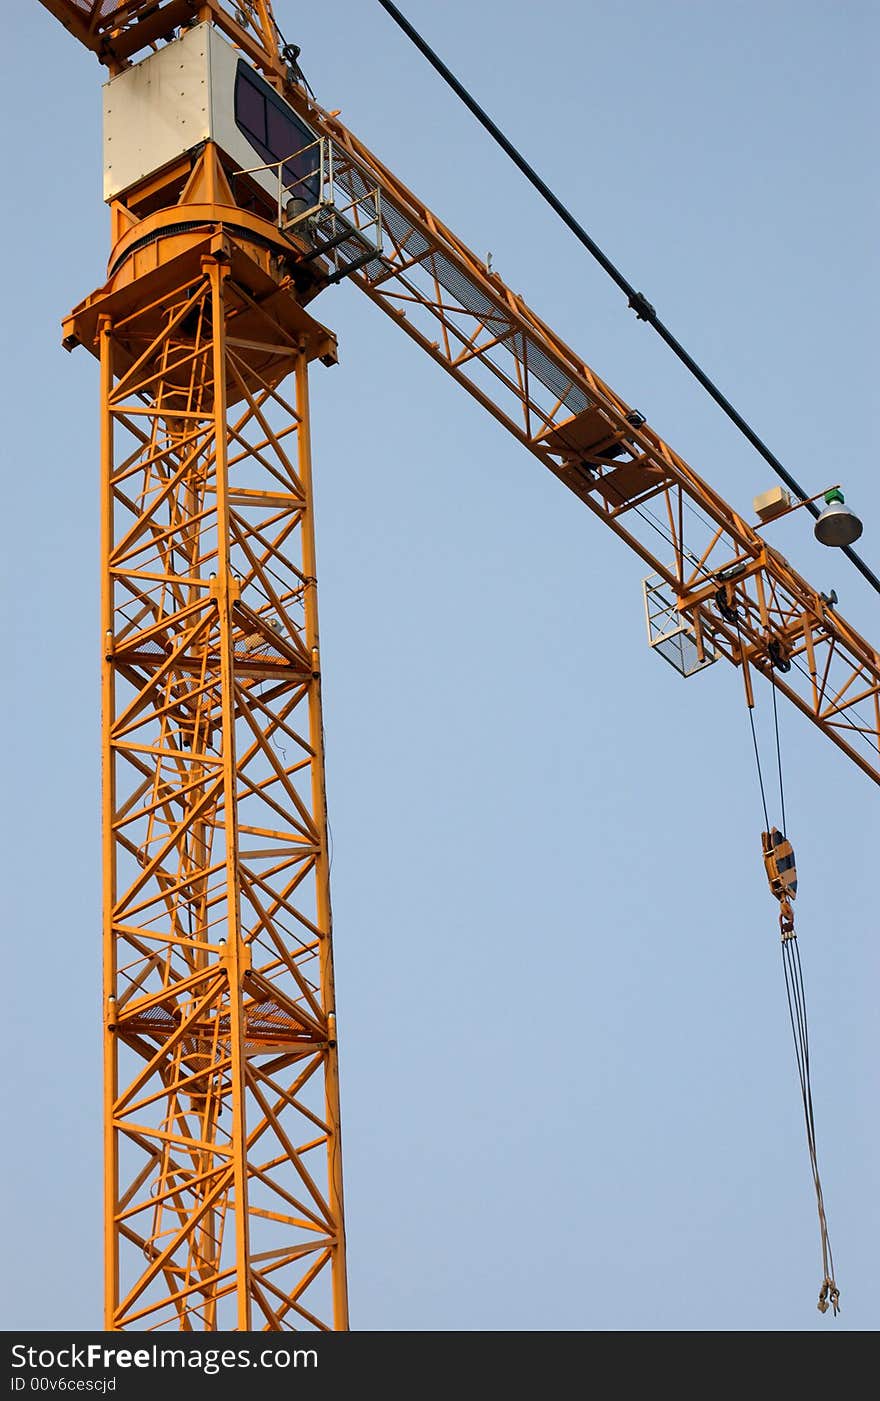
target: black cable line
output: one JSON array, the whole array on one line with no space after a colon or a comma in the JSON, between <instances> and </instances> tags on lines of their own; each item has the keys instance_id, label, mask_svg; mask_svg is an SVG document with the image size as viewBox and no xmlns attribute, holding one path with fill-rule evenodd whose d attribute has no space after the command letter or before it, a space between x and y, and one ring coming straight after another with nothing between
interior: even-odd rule
<instances>
[{"instance_id":1,"label":"black cable line","mask_svg":"<svg viewBox=\"0 0 880 1401\"><path fill-rule=\"evenodd\" d=\"M789 939L783 938L783 965L790 1019L793 1031L812 1173L816 1194L825 1282L835 1291L831 1301L836 1314L838 1307L836 1287L833 1282L834 1266L818 1164L813 1104L810 1079L808 1029L804 980L797 939L793 934Z\"/></svg>"},{"instance_id":2,"label":"black cable line","mask_svg":"<svg viewBox=\"0 0 880 1401\"><path fill-rule=\"evenodd\" d=\"M767 805L754 718L754 705L747 705L755 756L765 822L765 829L768 835L771 829ZM744 646L738 615L735 619L741 657L744 653Z\"/></svg>"},{"instance_id":3,"label":"black cable line","mask_svg":"<svg viewBox=\"0 0 880 1401\"><path fill-rule=\"evenodd\" d=\"M293 73L294 79L301 82L313 100L315 100L315 94L303 72L298 61L301 51L300 46L288 43L273 15L271 18L276 34L281 56Z\"/></svg>"},{"instance_id":4,"label":"black cable line","mask_svg":"<svg viewBox=\"0 0 880 1401\"><path fill-rule=\"evenodd\" d=\"M807 1022L805 989L797 939L793 939L794 949L793 955L789 955L792 959L792 967L796 959L802 1033L802 1053L808 1092L810 1084L810 1064ZM811 1094L809 1094L807 1114L808 1131L815 1137L815 1127Z\"/></svg>"},{"instance_id":5,"label":"black cable line","mask_svg":"<svg viewBox=\"0 0 880 1401\"><path fill-rule=\"evenodd\" d=\"M818 1165L813 1106L809 1070L805 993L801 963L796 938L783 939L783 963L790 1017L794 1038L805 1118L811 1167L816 1194L819 1219L822 1255L826 1279L832 1282L834 1274L833 1259ZM797 1028L792 1005L793 996L797 1012ZM794 945L794 952L788 947L790 943Z\"/></svg>"},{"instance_id":6,"label":"black cable line","mask_svg":"<svg viewBox=\"0 0 880 1401\"><path fill-rule=\"evenodd\" d=\"M782 940L783 967L790 1021L795 1043L797 1064L802 1096L806 1112L806 1084L805 1073L800 1054L800 1045L798 1033L799 1020L796 1022L793 998L792 975L788 962L786 945L788 941Z\"/></svg>"},{"instance_id":7,"label":"black cable line","mask_svg":"<svg viewBox=\"0 0 880 1401\"><path fill-rule=\"evenodd\" d=\"M756 733L755 728L753 707L749 706L748 710L755 754L763 808L765 821L765 829L769 834L770 830L770 825L760 760Z\"/></svg>"},{"instance_id":8,"label":"black cable line","mask_svg":"<svg viewBox=\"0 0 880 1401\"><path fill-rule=\"evenodd\" d=\"M817 1173L814 1155L814 1142L812 1130L812 1117L810 1111L810 1099L807 1072L802 1059L800 1004L797 991L795 974L787 946L792 940L782 940L783 966L790 1020L795 1044L796 1058L806 1125L814 1185L817 1181ZM797 1006L797 1017L794 1013Z\"/></svg>"},{"instance_id":9,"label":"black cable line","mask_svg":"<svg viewBox=\"0 0 880 1401\"><path fill-rule=\"evenodd\" d=\"M787 835L782 767L781 760L780 737L777 701L777 689L774 684L771 688L773 709L778 778L780 797L782 829L783 836Z\"/></svg>"},{"instance_id":10,"label":"black cable line","mask_svg":"<svg viewBox=\"0 0 880 1401\"><path fill-rule=\"evenodd\" d=\"M630 506L631 510L661 537L663 541L675 552L679 548L671 535L652 513L646 507ZM874 754L877 747L867 732L872 726L853 706L851 712L862 724L865 734L856 726L853 730ZM682 502L686 510L707 528L714 528L718 523L707 516L685 497ZM620 505L629 505L628 500L607 475L602 480L603 489L616 493ZM701 576L708 580L714 577L713 571L705 564L700 564L692 553L685 551L691 561L697 568ZM793 656L790 660L793 667L808 681L812 682L815 678ZM417 294L417 285L401 276L400 280L410 293ZM774 686L774 702L775 692L771 666L770 673L761 672Z\"/></svg>"},{"instance_id":11,"label":"black cable line","mask_svg":"<svg viewBox=\"0 0 880 1401\"><path fill-rule=\"evenodd\" d=\"M675 552L679 548L672 536L665 527L646 506L631 506L630 510L658 534L663 541ZM690 501L683 497L683 506L708 529L718 524L706 516ZM610 490L616 494L620 505L629 505L628 500L607 475L602 481L604 490ZM716 577L706 564L701 564L690 552L684 551L702 576L707 580ZM813 681L812 675L798 661L796 657L791 657L791 663L806 680ZM773 680L773 668L771 663L770 673L761 672L770 683L773 689L774 713L776 718L776 686ZM875 753L876 747L868 734L857 731L861 739ZM782 803L783 833L785 829L784 795L780 768L780 792ZM863 724L866 730L870 728L868 721L852 706L852 712ZM779 761L778 717L777 720L777 757ZM414 284L405 283L410 290L415 290ZM740 634L740 643L742 647L742 638Z\"/></svg>"},{"instance_id":12,"label":"black cable line","mask_svg":"<svg viewBox=\"0 0 880 1401\"><path fill-rule=\"evenodd\" d=\"M810 1088L810 1075L807 1033L805 992L799 958L795 966L796 939L791 939L786 942L785 954L794 993L797 1019L796 1050L800 1072L804 1097L804 1105L808 1136L812 1143L815 1139L815 1127ZM795 953L789 948L788 944L795 944Z\"/></svg>"},{"instance_id":13,"label":"black cable line","mask_svg":"<svg viewBox=\"0 0 880 1401\"><path fill-rule=\"evenodd\" d=\"M804 985L798 944L795 939L795 954L797 961L803 999L804 1029L804 1043L805 1059L808 1071L809 1069L809 1049L807 1033L806 1005Z\"/></svg>"},{"instance_id":14,"label":"black cable line","mask_svg":"<svg viewBox=\"0 0 880 1401\"><path fill-rule=\"evenodd\" d=\"M647 321L781 479L806 507L817 520L822 512L805 489L799 484L658 317L655 309L643 294L635 289L454 75L390 0L378 0L380 4L456 94L626 296L638 320ZM880 579L850 546L839 547L879 595Z\"/></svg>"},{"instance_id":15,"label":"black cable line","mask_svg":"<svg viewBox=\"0 0 880 1401\"><path fill-rule=\"evenodd\" d=\"M797 1069L806 1129L811 1170L816 1197L824 1277L820 1294L820 1310L830 1303L836 1315L839 1307L839 1292L834 1281L834 1269L818 1163L811 1084L806 997L798 943L792 928L787 934L783 923L781 950L788 1011L794 1041ZM749 715L766 828L769 833L770 826L754 718L753 707L749 706ZM783 832L785 827L784 804L776 698L774 685L774 718L776 722L776 743L779 768L780 796L783 806ZM737 635L742 649L742 635L737 618Z\"/></svg>"}]
</instances>

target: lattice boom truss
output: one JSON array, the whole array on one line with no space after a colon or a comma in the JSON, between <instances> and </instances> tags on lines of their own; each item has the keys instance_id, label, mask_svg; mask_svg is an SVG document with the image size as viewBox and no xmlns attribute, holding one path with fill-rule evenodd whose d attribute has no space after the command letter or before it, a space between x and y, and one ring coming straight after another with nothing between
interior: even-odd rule
<instances>
[{"instance_id":1,"label":"lattice boom truss","mask_svg":"<svg viewBox=\"0 0 880 1401\"><path fill-rule=\"evenodd\" d=\"M634 424L630 408L335 117L326 112L290 75L268 0L245 0L230 13L221 0L201 0L199 17L212 19L271 80L318 133L331 139L338 154L350 160L338 182L354 201L379 188L385 240L381 255L354 275L361 288L647 562L651 574L668 587L691 632L699 659L706 651L760 671L875 781L880 782L880 656L781 556L643 421ZM192 16L195 0L130 0L41 0L78 38L115 72ZM662 557L657 556L657 538L667 542Z\"/></svg>"},{"instance_id":2,"label":"lattice boom truss","mask_svg":"<svg viewBox=\"0 0 880 1401\"><path fill-rule=\"evenodd\" d=\"M306 354L267 315L264 337L293 379L262 379L246 344L234 340L235 319L247 302L221 259L207 257L186 281L115 323L100 321L105 491L105 821L108 1186L108 1328L189 1330L327 1328L346 1326L342 1181L309 449ZM281 382L295 385L295 403L281 396Z\"/></svg>"},{"instance_id":3,"label":"lattice boom truss","mask_svg":"<svg viewBox=\"0 0 880 1401\"><path fill-rule=\"evenodd\" d=\"M382 199L383 252L353 276L353 281L602 520L636 552L668 590L694 638L695 646L762 673L873 779L880 783L880 656L841 615L576 354L349 131L289 82L284 93L316 130L330 138L349 164L340 163L339 183L353 199L378 188Z\"/></svg>"}]
</instances>

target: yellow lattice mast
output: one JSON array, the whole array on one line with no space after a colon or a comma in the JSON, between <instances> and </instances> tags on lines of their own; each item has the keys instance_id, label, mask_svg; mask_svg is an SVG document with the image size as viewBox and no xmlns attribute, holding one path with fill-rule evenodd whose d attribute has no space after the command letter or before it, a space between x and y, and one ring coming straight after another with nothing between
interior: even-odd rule
<instances>
[{"instance_id":1,"label":"yellow lattice mast","mask_svg":"<svg viewBox=\"0 0 880 1401\"><path fill-rule=\"evenodd\" d=\"M345 264L338 247L296 269L296 255L313 247L279 228L280 201L295 214L320 203L330 152L293 119L237 48L188 6L188 27L133 68L121 64L105 89L105 189L113 215L109 280L65 320L65 345L84 344L101 359L102 481L106 1326L111 1329L345 1329L348 1319L308 393L308 364L335 361L335 339L303 306ZM239 122L287 123L284 155L300 152L296 163L242 172L261 163L244 139ZM181 120L169 138L160 107L172 84ZM269 34L267 6L256 5L257 39ZM68 18L85 22L95 6L75 3Z\"/></svg>"}]
</instances>

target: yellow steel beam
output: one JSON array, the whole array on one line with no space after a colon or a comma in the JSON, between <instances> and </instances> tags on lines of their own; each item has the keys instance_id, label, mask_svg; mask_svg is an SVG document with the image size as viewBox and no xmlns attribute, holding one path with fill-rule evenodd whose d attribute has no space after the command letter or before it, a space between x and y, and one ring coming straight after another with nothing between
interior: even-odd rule
<instances>
[{"instance_id":1,"label":"yellow steel beam","mask_svg":"<svg viewBox=\"0 0 880 1401\"><path fill-rule=\"evenodd\" d=\"M159 255L142 290L125 248L114 251L115 274L67 320L66 336L98 353L101 365L105 987L105 1327L249 1331L255 1327L348 1328L340 1119L308 398L308 362L332 347L333 337L290 298L273 298L273 225L264 224L264 252L225 231L230 209L210 208L198 239L180 233L178 206L156 231ZM259 320L260 335L229 333Z\"/></svg>"},{"instance_id":2,"label":"yellow steel beam","mask_svg":"<svg viewBox=\"0 0 880 1401\"><path fill-rule=\"evenodd\" d=\"M337 153L337 185L348 194L378 186L384 215L382 254L352 276L365 293L525 446L665 583L696 637L738 667L750 663L873 780L880 783L880 653L762 536L759 529L734 509L481 260L345 127L297 86L286 83L285 96L318 133L331 139Z\"/></svg>"},{"instance_id":3,"label":"yellow steel beam","mask_svg":"<svg viewBox=\"0 0 880 1401\"><path fill-rule=\"evenodd\" d=\"M285 67L279 55L277 34L269 0L243 0L234 6L211 0L123 0L108 5L105 0L39 0L42 5L81 43L95 53L99 60L114 72L122 70L158 42L173 37L181 27L198 20L213 20L254 64L269 76L281 81Z\"/></svg>"}]
</instances>

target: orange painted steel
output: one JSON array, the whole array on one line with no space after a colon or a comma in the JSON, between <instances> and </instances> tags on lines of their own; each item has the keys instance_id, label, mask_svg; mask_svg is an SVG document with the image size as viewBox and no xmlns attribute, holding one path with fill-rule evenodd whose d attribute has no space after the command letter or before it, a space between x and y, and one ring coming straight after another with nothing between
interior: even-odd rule
<instances>
[{"instance_id":1,"label":"orange painted steel","mask_svg":"<svg viewBox=\"0 0 880 1401\"><path fill-rule=\"evenodd\" d=\"M382 258L352 276L365 293L519 440L601 520L636 553L671 594L676 612L690 625L697 648L708 647L737 666L754 666L868 776L880 783L880 654L760 534L713 489L515 294L335 118L326 113L299 88L287 84L284 94L303 116L350 158L350 188L379 186L386 241Z\"/></svg>"},{"instance_id":2,"label":"orange painted steel","mask_svg":"<svg viewBox=\"0 0 880 1401\"><path fill-rule=\"evenodd\" d=\"M95 53L111 72L118 72L135 62L158 43L174 35L176 30L194 21L211 20L258 66L268 72L283 71L278 49L278 37L269 0L243 0L232 9L215 0L40 0L41 4L60 21L76 39Z\"/></svg>"},{"instance_id":3,"label":"orange painted steel","mask_svg":"<svg viewBox=\"0 0 880 1401\"><path fill-rule=\"evenodd\" d=\"M180 204L153 219L149 267L133 276L134 252L113 250L114 274L65 323L65 343L88 345L101 363L103 493L106 1317L107 1329L343 1329L348 1326L339 1101L308 400L308 363L335 355L335 339L293 299L279 263L276 230L266 224L261 245L226 228L240 211L200 199L197 226L182 229ZM224 189L213 148L205 149L194 181L200 195Z\"/></svg>"},{"instance_id":4,"label":"orange painted steel","mask_svg":"<svg viewBox=\"0 0 880 1401\"><path fill-rule=\"evenodd\" d=\"M263 0L235 9L248 22L246 34L218 0L190 7L202 17L213 19L249 55L318 135L329 138L346 164L338 186L352 198L372 187L381 192L384 229L383 255L352 275L352 280L639 556L667 592L673 609L687 623L697 654L713 653L744 669L753 666L875 782L880 782L880 654L763 537L759 528L734 509L630 407L334 116L322 109L290 75L279 50L270 6ZM146 43L154 23L149 5L130 5L124 63ZM41 0L49 9L82 10L90 0ZM176 0L161 7L168 22Z\"/></svg>"},{"instance_id":5,"label":"orange painted steel","mask_svg":"<svg viewBox=\"0 0 880 1401\"><path fill-rule=\"evenodd\" d=\"M208 144L113 204L110 278L64 322L64 344L89 346L101 362L103 498L106 1295L108 1328L238 1329L348 1326L341 1148L307 378L310 360L335 360L335 337L304 310L333 274L307 241L236 205L219 154ZM880 782L880 656L806 580L368 150L298 86L280 52L269 0L245 0L231 15L218 0L40 0L115 73L190 21L213 20L336 152L337 187L356 205L367 189L381 191L383 245L347 275L647 564L687 627L698 657L715 653L741 668L751 700L751 669L761 673L872 779Z\"/></svg>"}]
</instances>

